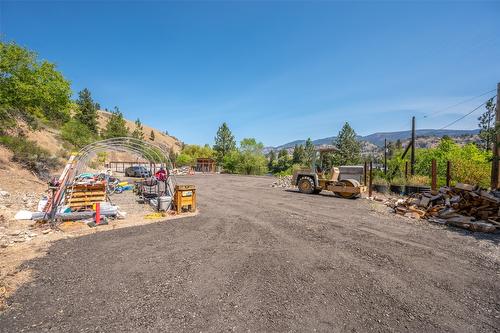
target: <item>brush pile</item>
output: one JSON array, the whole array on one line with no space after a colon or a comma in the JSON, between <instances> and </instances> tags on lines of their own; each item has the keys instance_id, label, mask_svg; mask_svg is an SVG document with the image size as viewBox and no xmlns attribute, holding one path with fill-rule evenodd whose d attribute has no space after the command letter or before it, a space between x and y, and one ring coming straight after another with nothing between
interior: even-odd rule
<instances>
[{"instance_id":1,"label":"brush pile","mask_svg":"<svg viewBox=\"0 0 500 333\"><path fill-rule=\"evenodd\" d=\"M426 219L430 222L449 225L473 231L488 232L495 232L497 228L500 228L500 199L491 193L474 186L466 184L459 183L454 187L443 187L435 192L418 193L408 198L402 199L391 198L385 203L394 209L395 213L408 217L418 219L422 218Z\"/></svg>"}]
</instances>

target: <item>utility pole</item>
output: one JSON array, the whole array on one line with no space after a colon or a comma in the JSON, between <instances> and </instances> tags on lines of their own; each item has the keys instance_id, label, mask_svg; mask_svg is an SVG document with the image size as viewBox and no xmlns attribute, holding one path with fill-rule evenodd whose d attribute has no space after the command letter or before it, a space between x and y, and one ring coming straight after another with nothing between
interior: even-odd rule
<instances>
[{"instance_id":1,"label":"utility pole","mask_svg":"<svg viewBox=\"0 0 500 333\"><path fill-rule=\"evenodd\" d=\"M491 190L495 190L499 189L500 181L500 171L499 169L500 165L499 161L500 151L500 81L497 85L497 99L496 106L495 129L495 141L493 147L493 156L491 178Z\"/></svg>"},{"instance_id":2,"label":"utility pole","mask_svg":"<svg viewBox=\"0 0 500 333\"><path fill-rule=\"evenodd\" d=\"M411 139L411 143L410 168L410 174L413 176L415 172L414 168L415 164L415 141L416 137L415 132L415 116L413 116L412 119L412 131L411 135L412 135Z\"/></svg>"},{"instance_id":3,"label":"utility pole","mask_svg":"<svg viewBox=\"0 0 500 333\"><path fill-rule=\"evenodd\" d=\"M385 137L384 142L384 173L386 176L387 172L387 140Z\"/></svg>"}]
</instances>

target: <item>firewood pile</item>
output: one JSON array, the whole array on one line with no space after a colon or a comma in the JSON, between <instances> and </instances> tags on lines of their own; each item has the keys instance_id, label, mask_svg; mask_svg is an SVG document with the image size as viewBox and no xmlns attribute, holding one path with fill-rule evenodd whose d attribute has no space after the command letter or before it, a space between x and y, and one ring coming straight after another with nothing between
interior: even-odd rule
<instances>
[{"instance_id":1,"label":"firewood pile","mask_svg":"<svg viewBox=\"0 0 500 333\"><path fill-rule=\"evenodd\" d=\"M389 199L386 204L394 209L395 213L408 217L418 219L426 219L430 222L454 226L473 231L488 232L495 232L497 228L500 229L500 199L491 193L474 186L466 184L459 183L453 187L442 187L438 191L434 192L419 193L404 199Z\"/></svg>"}]
</instances>

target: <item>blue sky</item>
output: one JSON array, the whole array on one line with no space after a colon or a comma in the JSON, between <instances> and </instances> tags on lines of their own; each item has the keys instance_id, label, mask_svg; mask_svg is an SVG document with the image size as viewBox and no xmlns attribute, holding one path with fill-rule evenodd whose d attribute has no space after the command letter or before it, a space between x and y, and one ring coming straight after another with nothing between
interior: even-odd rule
<instances>
[{"instance_id":1,"label":"blue sky","mask_svg":"<svg viewBox=\"0 0 500 333\"><path fill-rule=\"evenodd\" d=\"M87 86L103 107L119 106L128 119L140 118L144 123L169 132L187 143L211 143L219 125L226 120L237 139L254 137L268 145L278 145L292 140L310 137L314 139L336 135L344 122L348 120L359 134L409 129L411 115L417 116L417 128L440 128L482 103L486 96L424 118L435 111L496 88L500 78L500 2L494 2L233 2L127 2L109 1L6 2L0 2L0 32L5 40L12 40L38 52L42 58L55 62L72 85L74 92ZM476 129L478 111L449 128Z\"/></svg>"}]
</instances>

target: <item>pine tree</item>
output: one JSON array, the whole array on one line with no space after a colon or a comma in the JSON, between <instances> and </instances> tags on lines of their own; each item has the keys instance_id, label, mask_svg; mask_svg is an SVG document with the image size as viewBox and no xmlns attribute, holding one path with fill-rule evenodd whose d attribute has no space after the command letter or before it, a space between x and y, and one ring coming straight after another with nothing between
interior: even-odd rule
<instances>
[{"instance_id":1,"label":"pine tree","mask_svg":"<svg viewBox=\"0 0 500 333\"><path fill-rule=\"evenodd\" d=\"M492 143L494 142L496 133L495 128L495 113L496 103L494 103L493 98L490 98L485 105L486 111L478 118L480 131L479 136L483 144L484 150L492 150Z\"/></svg>"},{"instance_id":2,"label":"pine tree","mask_svg":"<svg viewBox=\"0 0 500 333\"><path fill-rule=\"evenodd\" d=\"M272 149L268 154L268 168L269 170L273 170L273 166L276 160L276 155L274 151Z\"/></svg>"},{"instance_id":3,"label":"pine tree","mask_svg":"<svg viewBox=\"0 0 500 333\"><path fill-rule=\"evenodd\" d=\"M122 113L119 110L116 106L107 123L105 129L102 134L103 138L125 137L129 135L128 128L126 127L126 123Z\"/></svg>"},{"instance_id":4,"label":"pine tree","mask_svg":"<svg viewBox=\"0 0 500 333\"><path fill-rule=\"evenodd\" d=\"M76 102L77 106L77 111L75 115L75 119L86 126L92 133L97 133L98 129L97 122L97 111L96 104L92 99L90 91L86 88L79 92L79 96Z\"/></svg>"},{"instance_id":5,"label":"pine tree","mask_svg":"<svg viewBox=\"0 0 500 333\"><path fill-rule=\"evenodd\" d=\"M293 164L299 164L299 165L303 164L305 157L305 153L303 145L295 145L292 156L292 160Z\"/></svg>"},{"instance_id":6,"label":"pine tree","mask_svg":"<svg viewBox=\"0 0 500 333\"><path fill-rule=\"evenodd\" d=\"M222 164L224 157L230 152L236 149L236 143L234 137L226 123L224 122L219 128L216 135L214 139L215 143L213 147L216 153L216 159L218 164Z\"/></svg>"},{"instance_id":7,"label":"pine tree","mask_svg":"<svg viewBox=\"0 0 500 333\"><path fill-rule=\"evenodd\" d=\"M152 141L155 141L155 134L153 130L151 130L150 136L150 140Z\"/></svg>"},{"instance_id":8,"label":"pine tree","mask_svg":"<svg viewBox=\"0 0 500 333\"><path fill-rule=\"evenodd\" d=\"M313 166L312 165L314 158L315 153L316 155L315 147L310 138L308 138L305 143L304 150L304 158L302 162L302 164L309 167L309 166Z\"/></svg>"},{"instance_id":9,"label":"pine tree","mask_svg":"<svg viewBox=\"0 0 500 333\"><path fill-rule=\"evenodd\" d=\"M353 165L358 164L361 160L361 149L360 144L357 140L357 136L355 132L351 126L346 122L340 131L336 139L335 138L334 144L338 150L334 155L334 162L336 166L345 165Z\"/></svg>"},{"instance_id":10,"label":"pine tree","mask_svg":"<svg viewBox=\"0 0 500 333\"><path fill-rule=\"evenodd\" d=\"M143 140L144 139L144 135L143 128L142 124L139 118L135 121L135 128L133 132L132 133L132 137Z\"/></svg>"}]
</instances>

